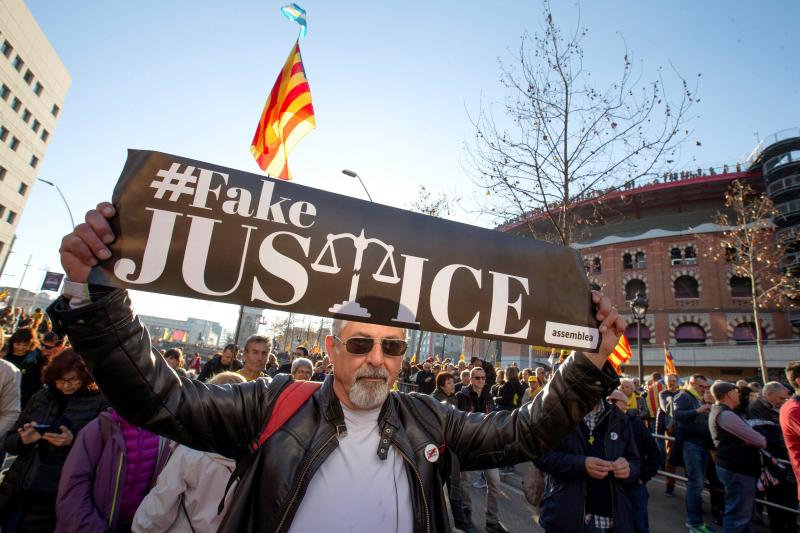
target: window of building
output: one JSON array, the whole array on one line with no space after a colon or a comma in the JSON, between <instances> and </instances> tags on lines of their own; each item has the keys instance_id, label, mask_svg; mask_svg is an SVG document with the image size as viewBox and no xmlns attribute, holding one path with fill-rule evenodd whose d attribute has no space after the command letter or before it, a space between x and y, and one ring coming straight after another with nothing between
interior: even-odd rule
<instances>
[{"instance_id":1,"label":"window of building","mask_svg":"<svg viewBox=\"0 0 800 533\"><path fill-rule=\"evenodd\" d=\"M17 214L13 211L9 210L8 214L6 218L6 219L9 224L13 224L16 218Z\"/></svg>"},{"instance_id":2,"label":"window of building","mask_svg":"<svg viewBox=\"0 0 800 533\"><path fill-rule=\"evenodd\" d=\"M684 299L699 298L699 285L697 281L693 276L684 275L677 278L674 283L675 299Z\"/></svg>"},{"instance_id":3,"label":"window of building","mask_svg":"<svg viewBox=\"0 0 800 533\"><path fill-rule=\"evenodd\" d=\"M2 126L0 126L0 141L5 142L7 139L9 135L9 131L6 127Z\"/></svg>"},{"instance_id":4,"label":"window of building","mask_svg":"<svg viewBox=\"0 0 800 533\"><path fill-rule=\"evenodd\" d=\"M601 261L600 257L595 257L593 258L592 267L592 271L595 273L601 273Z\"/></svg>"},{"instance_id":5,"label":"window of building","mask_svg":"<svg viewBox=\"0 0 800 533\"><path fill-rule=\"evenodd\" d=\"M600 285L596 283L591 283L590 285L590 289L594 291L601 291L602 289Z\"/></svg>"},{"instance_id":6,"label":"window of building","mask_svg":"<svg viewBox=\"0 0 800 533\"><path fill-rule=\"evenodd\" d=\"M756 329L754 323L748 323L743 323L736 326L733 331L733 339L738 344L754 343L756 339ZM762 338L766 341L766 335L762 327Z\"/></svg>"},{"instance_id":7,"label":"window of building","mask_svg":"<svg viewBox=\"0 0 800 533\"><path fill-rule=\"evenodd\" d=\"M18 54L13 61L12 66L19 72L20 72L24 66L25 62Z\"/></svg>"},{"instance_id":8,"label":"window of building","mask_svg":"<svg viewBox=\"0 0 800 533\"><path fill-rule=\"evenodd\" d=\"M29 122L32 116L32 114L28 108L24 109L22 115L22 119L25 123Z\"/></svg>"},{"instance_id":9,"label":"window of building","mask_svg":"<svg viewBox=\"0 0 800 533\"><path fill-rule=\"evenodd\" d=\"M26 193L28 189L28 188L27 184L23 183L20 183L20 185L18 189L18 192L19 194L24 196Z\"/></svg>"},{"instance_id":10,"label":"window of building","mask_svg":"<svg viewBox=\"0 0 800 533\"><path fill-rule=\"evenodd\" d=\"M732 247L726 247L725 250L725 259L727 263L739 261L738 260L738 252L736 248Z\"/></svg>"},{"instance_id":11,"label":"window of building","mask_svg":"<svg viewBox=\"0 0 800 533\"><path fill-rule=\"evenodd\" d=\"M626 300L629 301L635 300L638 293L641 292L646 298L646 285L642 280L638 279L632 279L625 284L625 290Z\"/></svg>"},{"instance_id":12,"label":"window of building","mask_svg":"<svg viewBox=\"0 0 800 533\"><path fill-rule=\"evenodd\" d=\"M34 86L33 90L34 92L37 96L41 96L41 95L43 91L43 85L39 82L37 81Z\"/></svg>"},{"instance_id":13,"label":"window of building","mask_svg":"<svg viewBox=\"0 0 800 533\"><path fill-rule=\"evenodd\" d=\"M60 112L60 108L58 105L54 104L51 110L51 114L55 117L59 117L58 116Z\"/></svg>"},{"instance_id":14,"label":"window of building","mask_svg":"<svg viewBox=\"0 0 800 533\"><path fill-rule=\"evenodd\" d=\"M682 256L680 248L675 247L670 250L670 255L671 265L678 265L682 264Z\"/></svg>"},{"instance_id":15,"label":"window of building","mask_svg":"<svg viewBox=\"0 0 800 533\"><path fill-rule=\"evenodd\" d=\"M6 210L5 206L1 205L0 206L0 217L1 219L4 215Z\"/></svg>"},{"instance_id":16,"label":"window of building","mask_svg":"<svg viewBox=\"0 0 800 533\"><path fill-rule=\"evenodd\" d=\"M29 85L33 82L34 78L34 74L32 73L30 69L27 69L23 77L24 81Z\"/></svg>"},{"instance_id":17,"label":"window of building","mask_svg":"<svg viewBox=\"0 0 800 533\"><path fill-rule=\"evenodd\" d=\"M627 270L632 269L633 269L633 258L631 254L626 252L623 256L623 269Z\"/></svg>"},{"instance_id":18,"label":"window of building","mask_svg":"<svg viewBox=\"0 0 800 533\"><path fill-rule=\"evenodd\" d=\"M40 137L42 141L47 142L49 138L49 134L48 130L44 129L43 130Z\"/></svg>"},{"instance_id":19,"label":"window of building","mask_svg":"<svg viewBox=\"0 0 800 533\"><path fill-rule=\"evenodd\" d=\"M4 41L0 47L0 51L6 58L10 58L11 53L13 52L13 47L9 42L8 40L4 40Z\"/></svg>"},{"instance_id":20,"label":"window of building","mask_svg":"<svg viewBox=\"0 0 800 533\"><path fill-rule=\"evenodd\" d=\"M7 101L11 93L10 89L7 85L3 84L1 89L0 87L0 97L2 97L2 99Z\"/></svg>"},{"instance_id":21,"label":"window of building","mask_svg":"<svg viewBox=\"0 0 800 533\"><path fill-rule=\"evenodd\" d=\"M32 168L37 168L39 162L39 158L37 156L33 155L31 158L30 163L29 163Z\"/></svg>"},{"instance_id":22,"label":"window of building","mask_svg":"<svg viewBox=\"0 0 800 533\"><path fill-rule=\"evenodd\" d=\"M687 246L684 251L684 264L689 265L693 265L697 264L696 252L694 246Z\"/></svg>"},{"instance_id":23,"label":"window of building","mask_svg":"<svg viewBox=\"0 0 800 533\"><path fill-rule=\"evenodd\" d=\"M4 180L7 174L7 169L4 167L0 166L0 181Z\"/></svg>"},{"instance_id":24,"label":"window of building","mask_svg":"<svg viewBox=\"0 0 800 533\"><path fill-rule=\"evenodd\" d=\"M638 331L636 323L632 323L627 326L625 330L624 334L629 343L634 346L638 345ZM651 332L649 328L646 324L642 323L641 327L642 345L648 345L651 338Z\"/></svg>"},{"instance_id":25,"label":"window of building","mask_svg":"<svg viewBox=\"0 0 800 533\"><path fill-rule=\"evenodd\" d=\"M1 241L0 242L0 252L1 254L4 248L5 243Z\"/></svg>"},{"instance_id":26,"label":"window of building","mask_svg":"<svg viewBox=\"0 0 800 533\"><path fill-rule=\"evenodd\" d=\"M637 269L645 269L646 267L646 261L644 252L639 251L635 255L635 265Z\"/></svg>"},{"instance_id":27,"label":"window of building","mask_svg":"<svg viewBox=\"0 0 800 533\"><path fill-rule=\"evenodd\" d=\"M17 150L20 144L20 140L13 136L9 146L13 151Z\"/></svg>"},{"instance_id":28,"label":"window of building","mask_svg":"<svg viewBox=\"0 0 800 533\"><path fill-rule=\"evenodd\" d=\"M14 97L11 104L12 109L16 112L18 112L22 105L20 100L16 97Z\"/></svg>"},{"instance_id":29,"label":"window of building","mask_svg":"<svg viewBox=\"0 0 800 533\"><path fill-rule=\"evenodd\" d=\"M678 344L701 344L705 343L707 337L704 329L698 324L691 322L685 322L676 327L675 332L675 339Z\"/></svg>"},{"instance_id":30,"label":"window of building","mask_svg":"<svg viewBox=\"0 0 800 533\"><path fill-rule=\"evenodd\" d=\"M41 124L37 119L34 119L32 124L31 127L34 132L38 132L39 128L40 128Z\"/></svg>"},{"instance_id":31,"label":"window of building","mask_svg":"<svg viewBox=\"0 0 800 533\"><path fill-rule=\"evenodd\" d=\"M741 276L733 276L730 280L730 284L731 296L734 298L748 298L752 296L752 284L750 278Z\"/></svg>"}]
</instances>

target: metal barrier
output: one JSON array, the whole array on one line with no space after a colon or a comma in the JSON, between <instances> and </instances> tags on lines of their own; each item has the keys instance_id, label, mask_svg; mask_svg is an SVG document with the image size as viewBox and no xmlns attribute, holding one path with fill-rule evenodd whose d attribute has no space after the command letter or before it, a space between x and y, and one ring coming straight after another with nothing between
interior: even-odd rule
<instances>
[{"instance_id":1,"label":"metal barrier","mask_svg":"<svg viewBox=\"0 0 800 533\"><path fill-rule=\"evenodd\" d=\"M800 515L800 510L786 507L767 500L757 499L755 501L758 503L785 511ZM664 477L672 478L684 482L689 482L687 477L667 472L663 470L658 470L658 474ZM652 436L656 438L660 438L666 440L673 441L676 439L670 436L657 434L653 433ZM777 461L789 465L788 461L776 458Z\"/></svg>"}]
</instances>

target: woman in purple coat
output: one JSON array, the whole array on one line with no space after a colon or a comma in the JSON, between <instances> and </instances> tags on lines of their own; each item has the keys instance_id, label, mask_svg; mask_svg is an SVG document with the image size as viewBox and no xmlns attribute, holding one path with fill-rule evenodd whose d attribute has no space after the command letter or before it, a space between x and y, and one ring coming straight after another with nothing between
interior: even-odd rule
<instances>
[{"instance_id":1,"label":"woman in purple coat","mask_svg":"<svg viewBox=\"0 0 800 533\"><path fill-rule=\"evenodd\" d=\"M171 449L170 441L124 421L114 410L110 409L101 413L80 432L62 470L56 505L57 526L55 531L65 533L95 531L122 532L130 531L133 517L140 503L153 486L158 475L167 461Z\"/></svg>"}]
</instances>

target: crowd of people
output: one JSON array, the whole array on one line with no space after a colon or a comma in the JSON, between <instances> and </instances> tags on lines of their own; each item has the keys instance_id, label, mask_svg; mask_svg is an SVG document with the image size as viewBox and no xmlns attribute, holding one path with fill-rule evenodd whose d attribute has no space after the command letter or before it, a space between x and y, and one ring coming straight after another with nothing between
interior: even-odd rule
<instances>
[{"instance_id":1,"label":"crowd of people","mask_svg":"<svg viewBox=\"0 0 800 533\"><path fill-rule=\"evenodd\" d=\"M797 471L800 466L800 400L781 382L758 383L713 381L698 373L681 382L677 375L655 373L644 383L624 377L553 448L526 465L524 490L529 501L539 509L539 524L548 532L597 531L648 532L648 481L661 473L665 476L664 495L675 496L675 480L686 474L685 521L688 531L704 533L715 529L703 521L702 492L709 486L712 518L726 531L752 531L755 516L762 511L757 499L777 504L765 506L771 532L797 532ZM13 456L0 484L0 531L217 531L235 489L237 461L221 454L181 444L131 422L109 405L79 354L53 330L48 317L38 309L31 315L3 310L0 369L0 434L3 438L3 455ZM555 367L519 368L516 363L501 369L480 358L454 360L429 357L418 365L403 357L393 389L424 395L463 413L512 412L536 399L559 369ZM181 378L219 386L235 387L257 380L267 383L286 373L296 381L324 381L333 371L332 357L298 346L289 353L274 353L270 338L256 335L247 339L241 352L233 343L204 363L197 353L187 362L180 348L160 352L166 365ZM483 529L489 533L509 531L498 514L501 477L514 471L512 465L462 468L457 454L447 452L446 492L455 528L467 532L479 531L471 513L475 504L485 508ZM800 391L800 361L786 367L787 381ZM473 488L484 494L478 503Z\"/></svg>"}]
</instances>

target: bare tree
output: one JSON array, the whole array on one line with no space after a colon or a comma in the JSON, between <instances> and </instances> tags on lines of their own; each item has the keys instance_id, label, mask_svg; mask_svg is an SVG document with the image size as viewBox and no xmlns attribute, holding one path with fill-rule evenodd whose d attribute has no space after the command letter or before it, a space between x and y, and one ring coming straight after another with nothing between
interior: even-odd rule
<instances>
[{"instance_id":1,"label":"bare tree","mask_svg":"<svg viewBox=\"0 0 800 533\"><path fill-rule=\"evenodd\" d=\"M431 216L437 217L448 216L453 213L452 205L458 201L458 199L453 199L442 193L435 195L426 188L427 187L423 185L418 187L417 198L410 205L411 210Z\"/></svg>"},{"instance_id":2,"label":"bare tree","mask_svg":"<svg viewBox=\"0 0 800 533\"><path fill-rule=\"evenodd\" d=\"M778 214L771 201L765 193L758 194L748 185L737 180L732 183L725 195L725 206L730 212L719 212L716 218L719 225L731 228L724 232L716 247L708 251L713 259L720 260L724 258L733 276L749 280L753 322L760 367L763 379L768 380L767 370L763 347L763 333L760 321L760 311L765 308L785 308L792 305L792 299L800 298L800 281L780 265L785 251L783 245L774 238L775 226L771 220Z\"/></svg>"},{"instance_id":3,"label":"bare tree","mask_svg":"<svg viewBox=\"0 0 800 533\"><path fill-rule=\"evenodd\" d=\"M682 96L672 104L665 95L661 69L655 80L642 84L634 71L629 53L625 50L621 60L621 75L617 81L602 89L594 87L590 72L584 67L582 42L588 31L579 25L572 34L566 34L555 24L549 3L544 3L544 25L540 33L523 35L517 56L511 66L501 63L501 82L510 93L504 105L505 120L498 122L490 110L483 108L473 120L476 141L466 148L468 162L476 169L476 183L487 192L478 210L501 221L539 213L549 221L547 231L537 230L528 222L532 236L566 244L573 242L578 229L593 222L573 208L575 202L601 196L617 188L630 186L640 179L663 169L662 165L674 162L676 149L689 135L687 125L692 104L697 101L685 80L678 75Z\"/></svg>"}]
</instances>

